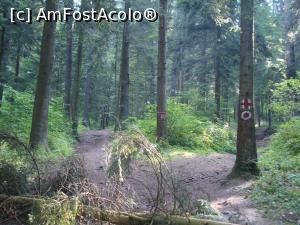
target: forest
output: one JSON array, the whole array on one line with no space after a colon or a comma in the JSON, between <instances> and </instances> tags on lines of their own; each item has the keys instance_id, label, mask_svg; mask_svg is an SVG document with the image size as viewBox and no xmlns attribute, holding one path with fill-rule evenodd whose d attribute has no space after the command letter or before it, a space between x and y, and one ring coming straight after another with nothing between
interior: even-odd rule
<instances>
[{"instance_id":1,"label":"forest","mask_svg":"<svg viewBox=\"0 0 300 225\"><path fill-rule=\"evenodd\" d=\"M0 225L95 225L99 224L138 225L300 225L300 0L55 0L0 0Z\"/></svg>"}]
</instances>

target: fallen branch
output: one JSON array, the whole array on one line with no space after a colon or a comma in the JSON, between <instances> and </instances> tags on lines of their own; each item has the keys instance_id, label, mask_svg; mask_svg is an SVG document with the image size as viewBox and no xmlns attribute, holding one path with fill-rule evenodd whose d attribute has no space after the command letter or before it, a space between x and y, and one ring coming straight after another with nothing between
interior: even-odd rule
<instances>
[{"instance_id":1,"label":"fallen branch","mask_svg":"<svg viewBox=\"0 0 300 225\"><path fill-rule=\"evenodd\" d=\"M92 219L96 221L105 221L113 224L120 225L131 225L133 224L146 225L150 224L155 225L162 225L166 224L175 225L234 225L234 224L223 222L214 221L189 217L166 215L158 214L160 215L141 214L137 213L133 214L108 210L104 210L99 208L81 205L78 211L78 216ZM5 208L5 206L9 207L13 205L14 206L24 206L33 207L34 204L39 204L42 200L46 200L48 199L43 199L27 197L12 196L0 195L0 208ZM51 201L51 199L48 200Z\"/></svg>"}]
</instances>

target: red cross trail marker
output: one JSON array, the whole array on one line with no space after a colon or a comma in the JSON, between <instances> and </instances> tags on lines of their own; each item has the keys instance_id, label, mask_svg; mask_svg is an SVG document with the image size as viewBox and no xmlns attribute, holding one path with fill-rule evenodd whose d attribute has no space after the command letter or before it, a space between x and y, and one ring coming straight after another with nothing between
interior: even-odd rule
<instances>
[{"instance_id":1,"label":"red cross trail marker","mask_svg":"<svg viewBox=\"0 0 300 225\"><path fill-rule=\"evenodd\" d=\"M163 121L166 120L166 112L159 112L157 113L158 115L159 120Z\"/></svg>"},{"instance_id":2,"label":"red cross trail marker","mask_svg":"<svg viewBox=\"0 0 300 225\"><path fill-rule=\"evenodd\" d=\"M251 99L245 98L247 99L243 99L241 103L241 108L243 109L247 109L245 110L251 109L252 103Z\"/></svg>"}]
</instances>

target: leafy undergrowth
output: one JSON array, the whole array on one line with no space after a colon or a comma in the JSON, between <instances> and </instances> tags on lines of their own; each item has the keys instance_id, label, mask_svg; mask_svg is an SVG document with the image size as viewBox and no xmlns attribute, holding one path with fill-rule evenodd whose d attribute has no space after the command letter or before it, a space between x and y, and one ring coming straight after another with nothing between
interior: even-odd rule
<instances>
[{"instance_id":1,"label":"leafy undergrowth","mask_svg":"<svg viewBox=\"0 0 300 225\"><path fill-rule=\"evenodd\" d=\"M31 127L31 120L33 105L33 97L31 93L20 93L8 87L7 88L5 94L5 99L0 110L0 132L8 134L16 138L15 139L20 144L11 146L4 139L0 141L0 174L4 175L0 177L0 183L8 183L7 179L11 179L11 186L21 182L20 186L22 186L28 175L32 174L32 167L33 163L32 158L21 145L27 146ZM48 162L72 155L72 144L73 140L70 131L71 125L65 117L64 114L62 100L61 98L51 99L49 108L48 135L49 151L39 150L35 152L34 157L38 164L41 166ZM4 174L8 174L5 178Z\"/></svg>"},{"instance_id":2,"label":"leafy undergrowth","mask_svg":"<svg viewBox=\"0 0 300 225\"><path fill-rule=\"evenodd\" d=\"M171 156L186 154L205 154L213 152L225 152L234 153L235 149L235 134L228 125L212 123L209 118L197 114L191 106L173 101L168 101L167 124L167 139L161 142L159 148ZM136 124L141 131L153 142L155 142L156 126L156 110L155 106L150 106L144 119L138 120L132 119L134 124Z\"/></svg>"},{"instance_id":3,"label":"leafy undergrowth","mask_svg":"<svg viewBox=\"0 0 300 225\"><path fill-rule=\"evenodd\" d=\"M11 89L5 93L6 99L9 99L8 96L13 96L13 101L4 101L4 102L0 110L0 130L4 131L8 133L13 134L25 143L28 143L30 133L31 125L32 114L33 104L33 97L31 93L25 93L27 92L20 93ZM64 114L63 107L63 102L62 98L57 98L51 100L49 108L48 133L50 154L53 154L59 156L66 156L71 154L72 150L72 139L70 129L71 126Z\"/></svg>"},{"instance_id":4,"label":"leafy undergrowth","mask_svg":"<svg viewBox=\"0 0 300 225\"><path fill-rule=\"evenodd\" d=\"M272 216L281 216L281 219L289 223L296 223L300 216L300 131L300 119L293 119L281 127L278 133L273 137L271 146L265 150L260 160L260 167L262 175L255 185L252 193L252 197L266 212Z\"/></svg>"}]
</instances>

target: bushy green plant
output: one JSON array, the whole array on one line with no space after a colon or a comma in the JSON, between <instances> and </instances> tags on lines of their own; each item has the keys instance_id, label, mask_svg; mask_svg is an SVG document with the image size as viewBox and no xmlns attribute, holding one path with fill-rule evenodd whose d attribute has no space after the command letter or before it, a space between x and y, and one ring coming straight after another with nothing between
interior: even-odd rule
<instances>
[{"instance_id":1,"label":"bushy green plant","mask_svg":"<svg viewBox=\"0 0 300 225\"><path fill-rule=\"evenodd\" d=\"M235 149L233 133L229 127L211 122L209 118L197 115L193 108L189 105L175 102L176 101L168 101L167 124L167 142L172 146L179 146L187 148L191 150L200 150L204 152L211 151L217 151L221 152L224 151L231 152ZM155 141L156 125L156 110L155 106L149 106L147 113L145 118L136 122L138 126L147 136L150 140Z\"/></svg>"},{"instance_id":2,"label":"bushy green plant","mask_svg":"<svg viewBox=\"0 0 300 225\"><path fill-rule=\"evenodd\" d=\"M31 126L33 103L33 96L31 93L23 92L21 93L16 91L11 88L7 87L5 94L5 99L0 110L0 130L13 134L25 143L28 143ZM49 147L50 151L48 153L42 152L37 155L43 158L50 156L54 157L71 155L72 139L70 133L71 126L69 121L65 118L63 109L62 98L57 98L59 99L51 100L49 108ZM11 151L6 148L0 143L0 158L8 160L10 158L15 159L16 151ZM17 162L20 162L22 157L17 157Z\"/></svg>"},{"instance_id":3,"label":"bushy green plant","mask_svg":"<svg viewBox=\"0 0 300 225\"><path fill-rule=\"evenodd\" d=\"M259 165L262 173L262 175L256 184L253 190L252 196L255 201L268 210L278 212L277 215L290 215L291 219L300 217L300 138L299 130L300 126L300 119L294 119L289 122L281 126L279 132L273 137L271 146L266 151L260 159Z\"/></svg>"},{"instance_id":4,"label":"bushy green plant","mask_svg":"<svg viewBox=\"0 0 300 225\"><path fill-rule=\"evenodd\" d=\"M270 106L271 110L274 112L278 115L286 119L289 119L295 115L295 113L299 113L300 103L300 78L296 78L298 79L291 79L285 80L279 83L274 84L274 87L272 91L272 102Z\"/></svg>"}]
</instances>

